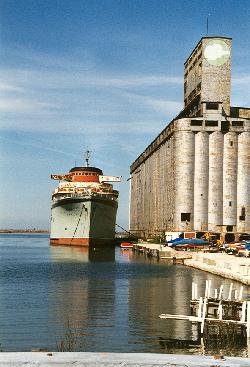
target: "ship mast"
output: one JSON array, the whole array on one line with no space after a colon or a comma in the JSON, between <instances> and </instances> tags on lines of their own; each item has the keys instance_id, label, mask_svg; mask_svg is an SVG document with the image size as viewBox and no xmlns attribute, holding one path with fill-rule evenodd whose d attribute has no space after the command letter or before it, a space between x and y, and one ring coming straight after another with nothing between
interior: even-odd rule
<instances>
[{"instance_id":1,"label":"ship mast","mask_svg":"<svg viewBox=\"0 0 250 367\"><path fill-rule=\"evenodd\" d=\"M90 151L88 150L87 149L84 155L85 160L86 164L86 167L89 167Z\"/></svg>"}]
</instances>

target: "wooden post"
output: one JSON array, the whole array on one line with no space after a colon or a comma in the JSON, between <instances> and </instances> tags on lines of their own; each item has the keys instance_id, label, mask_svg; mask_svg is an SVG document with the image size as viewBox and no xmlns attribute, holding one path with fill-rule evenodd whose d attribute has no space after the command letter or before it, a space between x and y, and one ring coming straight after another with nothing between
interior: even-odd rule
<instances>
[{"instance_id":1,"label":"wooden post","mask_svg":"<svg viewBox=\"0 0 250 367\"><path fill-rule=\"evenodd\" d=\"M247 338L250 338L250 301L247 301L247 321L246 319L247 325Z\"/></svg>"},{"instance_id":2,"label":"wooden post","mask_svg":"<svg viewBox=\"0 0 250 367\"><path fill-rule=\"evenodd\" d=\"M222 320L223 318L223 309L221 301L220 300L218 307L218 312L219 320Z\"/></svg>"},{"instance_id":3,"label":"wooden post","mask_svg":"<svg viewBox=\"0 0 250 367\"><path fill-rule=\"evenodd\" d=\"M250 338L248 338L247 341L247 355L250 356Z\"/></svg>"},{"instance_id":4,"label":"wooden post","mask_svg":"<svg viewBox=\"0 0 250 367\"><path fill-rule=\"evenodd\" d=\"M208 280L206 280L205 294L205 299L207 297L208 291Z\"/></svg>"},{"instance_id":5,"label":"wooden post","mask_svg":"<svg viewBox=\"0 0 250 367\"><path fill-rule=\"evenodd\" d=\"M211 284L211 280L209 280L208 283L208 289L207 294L208 292L207 297L208 298L210 298Z\"/></svg>"},{"instance_id":6,"label":"wooden post","mask_svg":"<svg viewBox=\"0 0 250 367\"><path fill-rule=\"evenodd\" d=\"M218 295L218 290L216 289L214 289L214 298L217 299Z\"/></svg>"},{"instance_id":7,"label":"wooden post","mask_svg":"<svg viewBox=\"0 0 250 367\"><path fill-rule=\"evenodd\" d=\"M237 300L238 295L238 291L236 289L235 291L235 300Z\"/></svg>"},{"instance_id":8,"label":"wooden post","mask_svg":"<svg viewBox=\"0 0 250 367\"><path fill-rule=\"evenodd\" d=\"M239 300L242 300L243 290L243 288L245 287L241 286L239 296Z\"/></svg>"},{"instance_id":9,"label":"wooden post","mask_svg":"<svg viewBox=\"0 0 250 367\"><path fill-rule=\"evenodd\" d=\"M223 291L223 285L220 286L219 299L223 298L222 297Z\"/></svg>"},{"instance_id":10,"label":"wooden post","mask_svg":"<svg viewBox=\"0 0 250 367\"><path fill-rule=\"evenodd\" d=\"M204 318L207 316L207 300L205 297L204 302L203 312Z\"/></svg>"},{"instance_id":11,"label":"wooden post","mask_svg":"<svg viewBox=\"0 0 250 367\"><path fill-rule=\"evenodd\" d=\"M228 300L231 300L232 295L233 283L231 283L230 286L228 298Z\"/></svg>"},{"instance_id":12,"label":"wooden post","mask_svg":"<svg viewBox=\"0 0 250 367\"><path fill-rule=\"evenodd\" d=\"M198 318L201 318L202 316L202 307L203 299L201 296L199 299L199 300L198 315L197 313Z\"/></svg>"},{"instance_id":13,"label":"wooden post","mask_svg":"<svg viewBox=\"0 0 250 367\"><path fill-rule=\"evenodd\" d=\"M206 316L207 306L207 299L205 296L203 304L202 316L201 329L201 335L203 335L204 329L205 320Z\"/></svg>"},{"instance_id":14,"label":"wooden post","mask_svg":"<svg viewBox=\"0 0 250 367\"><path fill-rule=\"evenodd\" d=\"M246 302L245 300L242 304L242 311L241 318L241 322L245 322L246 316Z\"/></svg>"},{"instance_id":15,"label":"wooden post","mask_svg":"<svg viewBox=\"0 0 250 367\"><path fill-rule=\"evenodd\" d=\"M195 289L194 287L195 295L195 299L198 299L198 286L196 282L195 284Z\"/></svg>"}]
</instances>

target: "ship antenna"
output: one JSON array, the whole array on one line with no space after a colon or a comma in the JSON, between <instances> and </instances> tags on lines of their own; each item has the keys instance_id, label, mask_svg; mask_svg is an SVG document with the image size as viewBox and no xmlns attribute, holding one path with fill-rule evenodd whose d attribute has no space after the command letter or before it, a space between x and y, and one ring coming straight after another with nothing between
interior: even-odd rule
<instances>
[{"instance_id":1,"label":"ship antenna","mask_svg":"<svg viewBox=\"0 0 250 367\"><path fill-rule=\"evenodd\" d=\"M84 156L85 157L86 167L89 167L90 151L87 149Z\"/></svg>"}]
</instances>

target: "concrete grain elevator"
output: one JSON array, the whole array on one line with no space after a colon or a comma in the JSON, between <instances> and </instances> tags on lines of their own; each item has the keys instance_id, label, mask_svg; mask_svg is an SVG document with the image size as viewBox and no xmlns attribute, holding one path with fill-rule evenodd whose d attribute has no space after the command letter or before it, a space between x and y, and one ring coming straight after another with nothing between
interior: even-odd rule
<instances>
[{"instance_id":1,"label":"concrete grain elevator","mask_svg":"<svg viewBox=\"0 0 250 367\"><path fill-rule=\"evenodd\" d=\"M184 64L184 109L166 127L132 164L130 170L131 175L130 184L130 231L144 237L159 235L166 231L188 231L221 233L227 239L237 239L241 233L250 233L250 108L230 107L231 71L231 51L232 39L225 37L203 37L194 49Z\"/></svg>"}]
</instances>

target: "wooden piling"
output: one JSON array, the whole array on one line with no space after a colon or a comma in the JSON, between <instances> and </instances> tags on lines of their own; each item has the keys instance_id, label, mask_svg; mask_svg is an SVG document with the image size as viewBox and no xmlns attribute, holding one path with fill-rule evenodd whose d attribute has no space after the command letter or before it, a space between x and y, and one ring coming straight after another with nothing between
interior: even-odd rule
<instances>
[{"instance_id":1,"label":"wooden piling","mask_svg":"<svg viewBox=\"0 0 250 367\"><path fill-rule=\"evenodd\" d=\"M219 339L226 340L226 342L240 340L241 338L246 341L250 336L250 301L242 301L243 287L241 287L239 293L237 290L233 290L233 283L231 283L227 299L222 298L223 290L223 286L220 287L219 294L217 289L211 290L211 280L206 280L205 297L198 297L198 288L196 283L192 282L192 298L190 302L191 310L191 316L181 315L173 315L163 314L158 317L167 319L188 320L198 325L198 335L209 338L214 336ZM214 297L210 297L211 293ZM231 297L233 293L235 297Z\"/></svg>"},{"instance_id":2,"label":"wooden piling","mask_svg":"<svg viewBox=\"0 0 250 367\"><path fill-rule=\"evenodd\" d=\"M250 338L250 301L247 301L247 318L246 322L247 326L246 325L247 331L247 338Z\"/></svg>"},{"instance_id":3,"label":"wooden piling","mask_svg":"<svg viewBox=\"0 0 250 367\"><path fill-rule=\"evenodd\" d=\"M239 300L242 300L243 290L243 286L241 286L239 296Z\"/></svg>"},{"instance_id":4,"label":"wooden piling","mask_svg":"<svg viewBox=\"0 0 250 367\"><path fill-rule=\"evenodd\" d=\"M220 286L219 299L223 298L222 297L223 291L223 285Z\"/></svg>"},{"instance_id":5,"label":"wooden piling","mask_svg":"<svg viewBox=\"0 0 250 367\"><path fill-rule=\"evenodd\" d=\"M231 282L228 296L228 300L231 300L233 287L233 282L232 284Z\"/></svg>"}]
</instances>

